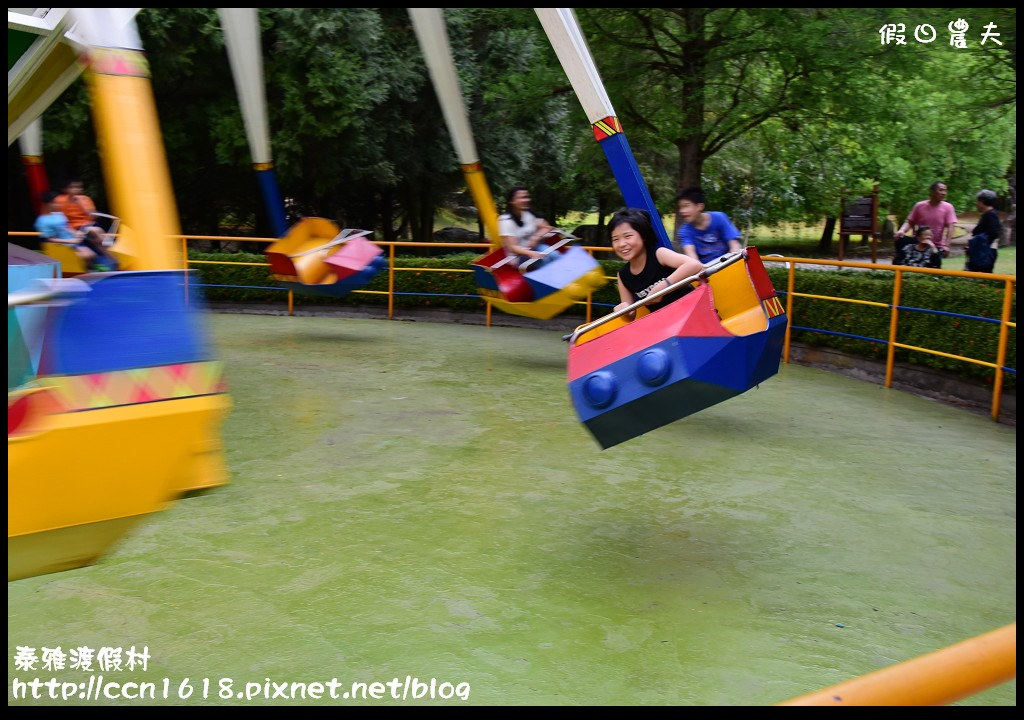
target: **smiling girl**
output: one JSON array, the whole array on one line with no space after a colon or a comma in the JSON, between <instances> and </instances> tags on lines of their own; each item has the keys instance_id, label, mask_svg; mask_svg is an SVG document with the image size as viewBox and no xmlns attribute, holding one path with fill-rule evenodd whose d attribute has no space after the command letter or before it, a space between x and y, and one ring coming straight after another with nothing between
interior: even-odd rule
<instances>
[{"instance_id":1,"label":"smiling girl","mask_svg":"<svg viewBox=\"0 0 1024 720\"><path fill-rule=\"evenodd\" d=\"M629 208L616 213L609 225L612 248L626 263L618 272L618 286L621 302L614 310L619 310L686 277L695 275L703 269L702 263L695 259L660 246L648 214L644 210ZM692 290L692 286L687 285L661 297L647 306L652 312L682 297Z\"/></svg>"}]
</instances>

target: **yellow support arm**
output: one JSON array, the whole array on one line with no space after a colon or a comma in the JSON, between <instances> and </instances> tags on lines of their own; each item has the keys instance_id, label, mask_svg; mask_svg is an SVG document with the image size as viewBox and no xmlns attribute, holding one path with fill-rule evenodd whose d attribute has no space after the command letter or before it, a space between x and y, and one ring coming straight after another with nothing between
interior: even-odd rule
<instances>
[{"instance_id":1,"label":"yellow support arm","mask_svg":"<svg viewBox=\"0 0 1024 720\"><path fill-rule=\"evenodd\" d=\"M173 238L181 232L150 81L148 64L141 50L105 48L94 48L89 51L86 79L90 88L95 125L100 144L108 195L111 206L122 221L122 235L118 249L133 258L129 270L179 269L184 267L178 243Z\"/></svg>"}]
</instances>

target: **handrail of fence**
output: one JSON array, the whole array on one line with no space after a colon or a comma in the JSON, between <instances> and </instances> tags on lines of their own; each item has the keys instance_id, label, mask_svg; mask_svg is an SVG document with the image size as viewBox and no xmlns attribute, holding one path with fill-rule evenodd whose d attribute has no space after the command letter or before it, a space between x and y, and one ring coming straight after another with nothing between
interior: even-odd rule
<instances>
[{"instance_id":1,"label":"handrail of fence","mask_svg":"<svg viewBox=\"0 0 1024 720\"><path fill-rule=\"evenodd\" d=\"M779 704L785 706L823 706L846 705L869 706L890 705L913 706L945 705L1011 680L1016 676L1016 622L1001 628L936 651Z\"/></svg>"},{"instance_id":2,"label":"handrail of fence","mask_svg":"<svg viewBox=\"0 0 1024 720\"><path fill-rule=\"evenodd\" d=\"M786 291L777 291L786 297L786 312L789 319L783 346L783 361L790 362L792 333L794 329L825 334L848 335L824 329L794 326L794 299L800 297L886 308L890 310L889 338L851 337L885 345L887 349L884 387L892 387L896 349L932 354L994 369L991 415L996 422L999 418L1005 372L1016 373L1016 369L1005 366L1010 329L1016 329L1016 323L1011 320L1016 277L1012 275L888 265L839 260L763 255L762 260L767 263L785 263L788 269ZM998 321L988 318L901 306L900 300L904 273L971 278L1000 281L1004 283L1001 317ZM995 363L897 342L900 311L909 311L951 315L959 318L1000 324ZM835 296L826 296L801 293L796 290L796 270L798 265L889 271L894 273L893 295L890 304ZM387 247L389 260L387 291L356 290L354 293L388 295L388 319L394 318L395 272L473 272L469 269L450 268L395 267L396 247L488 249L494 246L488 243L377 241L377 245ZM188 260L188 240L273 243L279 238L198 235L184 234L172 236L180 241L184 265L216 265L269 266L269 263L193 260ZM605 303L595 303L589 294L586 299L575 303L586 307L586 323L591 322L594 305L613 307ZM592 255L596 252L613 253L611 247L583 246ZM287 290L288 314L294 314L294 291ZM486 325L491 325L491 304L485 303ZM9 231L9 236L34 236L38 233ZM421 296L425 293L401 293ZM230 288L243 286L215 285Z\"/></svg>"},{"instance_id":3,"label":"handrail of fence","mask_svg":"<svg viewBox=\"0 0 1024 720\"><path fill-rule=\"evenodd\" d=\"M896 348L937 355L992 368L994 372L991 412L993 420L998 421L1000 412L1005 371L1015 373L1015 369L1005 367L1010 328L1016 328L1016 323L1011 320L1016 277L1012 275L873 264L860 262L821 259L763 256L765 262L788 263L786 312L789 319L784 340L783 360L788 363L790 358L791 335L794 328L793 315L793 300L798 297L803 297L890 308L889 335L887 339L856 337L887 346L884 387L892 387ZM905 307L900 302L904 273L970 278L1000 281L1004 283L999 338L997 344L997 358L995 363L897 342L900 310L953 315L960 318L985 322L994 322L990 318ZM800 293L795 290L797 264L804 265L818 265L894 272L893 300L887 304L833 296L822 296ZM813 328L796 328L807 331L828 333L829 331Z\"/></svg>"},{"instance_id":4,"label":"handrail of fence","mask_svg":"<svg viewBox=\"0 0 1024 720\"><path fill-rule=\"evenodd\" d=\"M354 290L353 294L388 294L388 319L394 319L394 272L431 272L470 273L472 269L414 267L408 268L395 267L395 247L457 248L485 250L495 247L489 243L464 243L397 241L379 241L377 245L389 247L389 268L388 291ZM269 266L269 263L251 263L219 261L188 260L187 241L192 240L235 242L254 242L271 243L276 242L279 238L195 235L188 234L172 236L182 241L182 253L186 268L191 264ZM592 321L593 305L592 297L589 293L585 301L577 301L573 304L586 306L586 322ZM287 293L288 312L290 316L294 313L294 292L288 288ZM606 252L614 252L611 248L595 246L583 246L592 256L595 251ZM487 327L491 326L491 305L486 302L485 309ZM243 286L218 285L216 287L241 287ZM608 281L616 278L607 276ZM276 289L259 287L258 289Z\"/></svg>"}]
</instances>

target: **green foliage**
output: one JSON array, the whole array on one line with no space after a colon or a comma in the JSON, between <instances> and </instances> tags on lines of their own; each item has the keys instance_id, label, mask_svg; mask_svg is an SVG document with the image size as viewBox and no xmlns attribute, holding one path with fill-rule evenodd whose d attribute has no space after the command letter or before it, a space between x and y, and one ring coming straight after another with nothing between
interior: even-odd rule
<instances>
[{"instance_id":1,"label":"green foliage","mask_svg":"<svg viewBox=\"0 0 1024 720\"><path fill-rule=\"evenodd\" d=\"M946 180L956 210L971 210L977 189L1007 190L1015 179L1015 9L971 8L602 8L578 12L600 72L658 208L672 214L675 189L688 178L708 189L711 207L725 211L742 227L819 218L836 212L841 187L860 192L879 182L883 209L902 218L936 178ZM279 185L295 214L328 216L343 225L379 229L384 239L431 240L437 206L471 204L405 8L260 8L271 141ZM468 111L488 179L499 201L510 184L529 185L539 214L557 218L572 210L610 212L623 202L604 157L533 12L524 8L449 8L444 12ZM202 234L252 229L269 234L216 11L211 8L145 8L137 19L152 70L155 96L183 229ZM106 204L85 86L76 82L45 115L44 145L51 182L79 174L102 211ZM969 22L968 47L960 50L946 43L946 22L959 17ZM907 24L907 45L880 45L878 29L890 21ZM927 46L913 41L913 26L924 21L939 29L939 41ZM982 27L995 22L1004 45L980 44Z\"/></svg>"},{"instance_id":2,"label":"green foliage","mask_svg":"<svg viewBox=\"0 0 1024 720\"><path fill-rule=\"evenodd\" d=\"M709 193L711 207L727 211L740 225L815 219L837 212L841 187L861 193L879 182L883 207L903 218L937 178L947 182L956 209L973 210L975 193L983 187L1006 191L1008 173L1015 174L1015 10L971 9L839 8L799 9L604 8L580 13L589 36L602 38L595 57L643 168L668 169L677 185L702 184ZM971 26L967 49L950 48L945 24L962 16ZM905 23L908 44L881 46L878 30L887 23ZM912 36L918 22L930 22L938 28L941 42L920 45ZM1006 44L980 44L982 25L995 21ZM667 213L674 210L662 191L659 207Z\"/></svg>"}]
</instances>

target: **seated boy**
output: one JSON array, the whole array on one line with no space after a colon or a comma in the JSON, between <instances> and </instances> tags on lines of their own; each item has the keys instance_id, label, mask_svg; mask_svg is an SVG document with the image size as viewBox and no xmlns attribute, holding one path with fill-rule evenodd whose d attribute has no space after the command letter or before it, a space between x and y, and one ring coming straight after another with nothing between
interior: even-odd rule
<instances>
[{"instance_id":1,"label":"seated boy","mask_svg":"<svg viewBox=\"0 0 1024 720\"><path fill-rule=\"evenodd\" d=\"M729 252L742 251L741 234L725 213L714 211L705 211L706 197L699 188L690 188L679 193L676 198L678 212L685 223L678 233L678 239L683 252L705 264Z\"/></svg>"},{"instance_id":2,"label":"seated boy","mask_svg":"<svg viewBox=\"0 0 1024 720\"><path fill-rule=\"evenodd\" d=\"M116 259L104 251L102 237L98 229L89 225L81 232L75 232L70 227L66 216L58 209L56 201L57 194L49 190L42 196L42 214L36 219L35 228L39 233L40 239L74 246L75 252L91 270L104 271L116 270L118 266Z\"/></svg>"}]
</instances>

